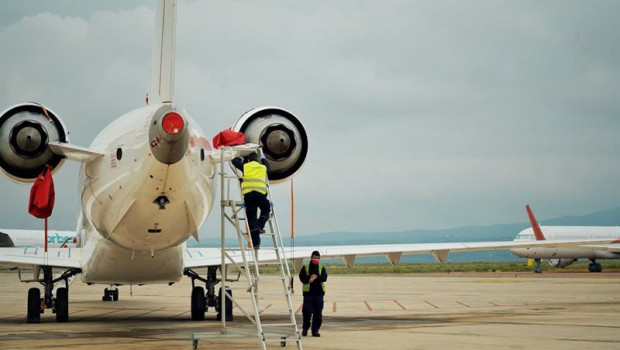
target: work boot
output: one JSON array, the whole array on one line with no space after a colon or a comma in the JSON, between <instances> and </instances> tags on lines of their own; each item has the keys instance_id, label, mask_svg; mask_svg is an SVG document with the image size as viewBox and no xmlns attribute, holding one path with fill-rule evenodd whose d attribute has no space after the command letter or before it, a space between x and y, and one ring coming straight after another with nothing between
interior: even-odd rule
<instances>
[{"instance_id":1,"label":"work boot","mask_svg":"<svg viewBox=\"0 0 620 350\"><path fill-rule=\"evenodd\" d=\"M312 336L315 337L320 337L321 336L319 332L315 332L317 333L312 333Z\"/></svg>"},{"instance_id":2,"label":"work boot","mask_svg":"<svg viewBox=\"0 0 620 350\"><path fill-rule=\"evenodd\" d=\"M259 232L259 234L264 234L266 231L264 229L260 229Z\"/></svg>"},{"instance_id":3,"label":"work boot","mask_svg":"<svg viewBox=\"0 0 620 350\"><path fill-rule=\"evenodd\" d=\"M307 336L308 334L308 330L306 329L305 328L302 332L302 336Z\"/></svg>"}]
</instances>

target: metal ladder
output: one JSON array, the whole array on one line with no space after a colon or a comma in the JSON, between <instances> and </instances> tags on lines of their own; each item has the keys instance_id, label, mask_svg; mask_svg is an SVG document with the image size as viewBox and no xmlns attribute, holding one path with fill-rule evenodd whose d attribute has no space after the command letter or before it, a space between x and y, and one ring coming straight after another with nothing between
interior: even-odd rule
<instances>
[{"instance_id":1,"label":"metal ladder","mask_svg":"<svg viewBox=\"0 0 620 350\"><path fill-rule=\"evenodd\" d=\"M262 349L267 350L267 343L275 343L281 347L286 346L288 340L294 341L298 350L302 350L301 335L297 327L288 281L292 278L283 247L283 243L273 205L262 236L266 238L271 237L272 247L266 247L264 242L258 250L253 249L246 218L244 202L241 193L240 178L235 174L229 174L225 168L226 162L222 156L219 163L220 167L221 193L221 235L222 265L220 271L222 275L222 291L235 307L247 317L255 327L254 331L226 326L226 317L221 317L222 327L220 337L229 335L233 337L246 336L257 336L261 343ZM237 302L226 287L227 273L226 262L236 267L241 277L245 278L248 284L246 291L250 294L251 310L247 311ZM277 298L282 297L288 318L287 322L277 323L266 323L261 321L259 300ZM277 276L260 275L259 263L261 256L266 259L274 261L278 271ZM234 249L225 246L226 221L234 227L239 247ZM259 281L275 280L281 285L281 291L276 292L259 290ZM231 200L231 187L238 191L240 200ZM226 307L225 298L221 298L221 314L226 315ZM194 348L197 348L197 340L201 338L201 334L191 334L194 341ZM213 337L218 335L204 333L205 337ZM274 304L269 304L267 308L271 311L275 309L270 307ZM258 147L254 147L248 151L255 151ZM269 192L269 201L273 204L271 196Z\"/></svg>"}]
</instances>

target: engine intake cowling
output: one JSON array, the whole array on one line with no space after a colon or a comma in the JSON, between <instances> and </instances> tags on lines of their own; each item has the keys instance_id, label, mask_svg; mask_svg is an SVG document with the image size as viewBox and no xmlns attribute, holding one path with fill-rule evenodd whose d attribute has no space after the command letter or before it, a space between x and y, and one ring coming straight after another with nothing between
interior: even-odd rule
<instances>
[{"instance_id":1,"label":"engine intake cowling","mask_svg":"<svg viewBox=\"0 0 620 350\"><path fill-rule=\"evenodd\" d=\"M559 268L563 268L570 265L576 261L578 259L574 259L568 258L569 259L563 258L565 259L549 259L548 262L551 266Z\"/></svg>"},{"instance_id":2,"label":"engine intake cowling","mask_svg":"<svg viewBox=\"0 0 620 350\"><path fill-rule=\"evenodd\" d=\"M34 103L24 103L6 109L0 116L0 168L3 174L12 180L21 183L33 182L44 169L47 164L51 165L56 172L64 162L64 158L53 153L47 144L52 141L68 142L66 128L61 119L57 117L55 113L41 105Z\"/></svg>"},{"instance_id":3,"label":"engine intake cowling","mask_svg":"<svg viewBox=\"0 0 620 350\"><path fill-rule=\"evenodd\" d=\"M259 144L270 165L269 182L274 183L283 181L294 175L303 166L308 150L308 139L304 128L300 121L291 113L278 107L259 107L251 110L242 115L233 128L236 132L244 132L246 141Z\"/></svg>"}]
</instances>

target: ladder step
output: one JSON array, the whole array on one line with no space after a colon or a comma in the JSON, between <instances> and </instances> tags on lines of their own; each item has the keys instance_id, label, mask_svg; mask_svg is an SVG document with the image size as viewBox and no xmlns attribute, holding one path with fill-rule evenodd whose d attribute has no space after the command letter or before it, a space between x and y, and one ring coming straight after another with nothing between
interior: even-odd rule
<instances>
[{"instance_id":1,"label":"ladder step","mask_svg":"<svg viewBox=\"0 0 620 350\"><path fill-rule=\"evenodd\" d=\"M287 292L256 292L258 293L253 293L257 296L275 295L286 295L289 293Z\"/></svg>"},{"instance_id":2,"label":"ladder step","mask_svg":"<svg viewBox=\"0 0 620 350\"><path fill-rule=\"evenodd\" d=\"M260 249L259 247L259 252L262 251L274 251L279 250L277 251L282 251L282 249L281 248L271 247L261 247Z\"/></svg>"},{"instance_id":3,"label":"ladder step","mask_svg":"<svg viewBox=\"0 0 620 350\"><path fill-rule=\"evenodd\" d=\"M290 323L281 323L265 324L263 323L261 324L263 328L268 327L291 327L295 326L296 328L296 324Z\"/></svg>"}]
</instances>

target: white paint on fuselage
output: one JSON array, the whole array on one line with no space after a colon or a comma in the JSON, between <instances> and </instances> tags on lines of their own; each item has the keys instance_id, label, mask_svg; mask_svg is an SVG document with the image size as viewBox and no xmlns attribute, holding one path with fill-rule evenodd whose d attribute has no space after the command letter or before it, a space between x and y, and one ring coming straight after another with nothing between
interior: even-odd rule
<instances>
[{"instance_id":1,"label":"white paint on fuselage","mask_svg":"<svg viewBox=\"0 0 620 350\"><path fill-rule=\"evenodd\" d=\"M616 226L542 226L541 229L546 240L603 240L607 239L614 240L620 238L620 227ZM520 249L511 249L510 251L517 256L525 258L537 258L550 259L567 258L612 259L616 259L620 257L617 253L603 250L595 250L564 248L522 248ZM514 240L516 241L531 241L536 240L533 229L531 227L521 231Z\"/></svg>"},{"instance_id":2,"label":"white paint on fuselage","mask_svg":"<svg viewBox=\"0 0 620 350\"><path fill-rule=\"evenodd\" d=\"M98 283L151 283L172 282L180 280L183 271L182 254L184 243L202 225L212 208L215 188L214 166L209 160L210 146L199 127L183 110L174 109L184 117L189 130L190 144L185 156L175 164L170 165L159 162L152 154L148 131L153 115L164 105L158 104L138 109L123 115L106 127L95 139L90 148L102 152L104 156L83 165L80 171L79 187L83 213L78 233L83 239L82 278L85 282ZM159 195L165 195L170 201L162 211L154 201ZM118 148L122 153L122 157L117 157Z\"/></svg>"}]
</instances>

